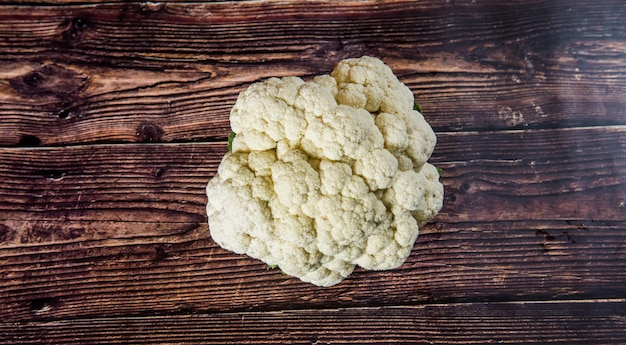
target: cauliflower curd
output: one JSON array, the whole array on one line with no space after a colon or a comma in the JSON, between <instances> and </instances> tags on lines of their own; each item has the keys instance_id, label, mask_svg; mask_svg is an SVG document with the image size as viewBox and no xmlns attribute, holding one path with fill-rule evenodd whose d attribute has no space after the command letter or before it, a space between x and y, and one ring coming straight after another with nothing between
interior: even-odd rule
<instances>
[{"instance_id":1,"label":"cauliflower curd","mask_svg":"<svg viewBox=\"0 0 626 345\"><path fill-rule=\"evenodd\" d=\"M435 216L442 206L443 190L437 169L427 162L436 144L435 134L420 112L414 110L413 94L380 59L365 56L360 58L342 60L329 75L320 75L308 83L297 77L272 78L252 85L240 94L230 114L231 128L236 135L232 141L232 150L224 156L216 175L207 185L207 210L212 238L223 248L259 259L271 266L279 266L283 272L319 286L329 286L339 283L351 273L356 265L370 270L387 270L402 265L410 253L418 234L419 227Z\"/></svg>"}]
</instances>

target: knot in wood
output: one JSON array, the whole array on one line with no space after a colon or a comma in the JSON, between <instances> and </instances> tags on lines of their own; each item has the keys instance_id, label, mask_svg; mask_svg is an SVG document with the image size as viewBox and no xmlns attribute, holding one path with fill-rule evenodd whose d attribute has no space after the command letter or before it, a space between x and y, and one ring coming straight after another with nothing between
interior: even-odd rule
<instances>
[{"instance_id":1,"label":"knot in wood","mask_svg":"<svg viewBox=\"0 0 626 345\"><path fill-rule=\"evenodd\" d=\"M163 134L163 129L158 125L154 123L150 122L143 122L137 127L136 134L137 140L141 142L157 142L161 141L161 138Z\"/></svg>"},{"instance_id":2,"label":"knot in wood","mask_svg":"<svg viewBox=\"0 0 626 345\"><path fill-rule=\"evenodd\" d=\"M46 97L52 96L61 99L69 97L73 98L82 90L86 87L87 77L71 69L54 64L46 64L22 76L16 77L10 80L10 85L17 91L26 96L31 97L33 96Z\"/></svg>"},{"instance_id":3,"label":"knot in wood","mask_svg":"<svg viewBox=\"0 0 626 345\"><path fill-rule=\"evenodd\" d=\"M73 18L72 20L68 19L64 21L61 25L62 29L62 37L64 41L75 41L80 40L81 36L84 31L89 25L89 21L85 19L81 18Z\"/></svg>"}]
</instances>

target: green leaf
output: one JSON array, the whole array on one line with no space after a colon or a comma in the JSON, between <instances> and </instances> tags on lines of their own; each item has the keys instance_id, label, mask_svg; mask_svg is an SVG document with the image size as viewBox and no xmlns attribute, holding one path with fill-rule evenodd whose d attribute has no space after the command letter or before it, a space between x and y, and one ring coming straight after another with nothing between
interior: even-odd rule
<instances>
[{"instance_id":1,"label":"green leaf","mask_svg":"<svg viewBox=\"0 0 626 345\"><path fill-rule=\"evenodd\" d=\"M415 103L413 107L413 110L416 110L420 112L421 114L422 112L422 108L420 104L416 103Z\"/></svg>"},{"instance_id":2,"label":"green leaf","mask_svg":"<svg viewBox=\"0 0 626 345\"><path fill-rule=\"evenodd\" d=\"M228 137L228 151L232 151L232 143L236 135L236 133L231 131L231 132Z\"/></svg>"},{"instance_id":3,"label":"green leaf","mask_svg":"<svg viewBox=\"0 0 626 345\"><path fill-rule=\"evenodd\" d=\"M437 168L437 171L440 176L441 176L441 174L443 170L441 168Z\"/></svg>"},{"instance_id":4,"label":"green leaf","mask_svg":"<svg viewBox=\"0 0 626 345\"><path fill-rule=\"evenodd\" d=\"M269 269L274 269L278 268L278 265L274 264L275 265L268 265Z\"/></svg>"}]
</instances>

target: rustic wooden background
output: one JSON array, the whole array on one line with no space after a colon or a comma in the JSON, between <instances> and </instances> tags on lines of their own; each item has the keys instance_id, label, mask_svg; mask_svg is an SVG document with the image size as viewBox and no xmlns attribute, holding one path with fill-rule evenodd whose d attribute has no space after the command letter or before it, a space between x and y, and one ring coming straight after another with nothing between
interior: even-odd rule
<instances>
[{"instance_id":1,"label":"rustic wooden background","mask_svg":"<svg viewBox=\"0 0 626 345\"><path fill-rule=\"evenodd\" d=\"M31 0L0 2L0 344L131 344L268 343L301 344L366 343L459 344L512 343L609 344L626 343L626 6L622 0L606 1L346 1L136 2ZM413 91L440 140L431 160L441 168L446 192L444 208L432 223L424 227L408 261L400 269L384 272L357 271L337 287L318 288L282 274L258 261L222 250L211 240L205 214L205 186L225 153L229 110L241 90L265 77L295 75L305 78L328 72L339 60L366 54L382 58Z\"/></svg>"}]
</instances>

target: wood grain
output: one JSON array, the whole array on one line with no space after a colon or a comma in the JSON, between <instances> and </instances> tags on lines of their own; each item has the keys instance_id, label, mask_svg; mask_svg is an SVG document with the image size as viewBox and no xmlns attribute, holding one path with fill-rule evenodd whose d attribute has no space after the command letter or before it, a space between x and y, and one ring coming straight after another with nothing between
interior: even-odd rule
<instances>
[{"instance_id":1,"label":"wood grain","mask_svg":"<svg viewBox=\"0 0 626 345\"><path fill-rule=\"evenodd\" d=\"M626 281L626 260L624 210L626 178L626 127L617 127L475 133L441 133L433 161L443 168L442 181L446 188L445 206L433 223L423 228L414 253L402 268L388 272L367 272L359 270L347 281L332 289L318 289L273 271L261 262L222 250L210 238L204 214L204 188L226 148L222 143L91 145L63 148L0 149L4 202L0 203L0 212L8 216L1 223L0 266L3 277L0 289L4 320L54 319L195 311L270 310L296 308L321 308L329 304L340 306L401 305L450 301L586 298L597 296L621 298Z\"/></svg>"},{"instance_id":2,"label":"wood grain","mask_svg":"<svg viewBox=\"0 0 626 345\"><path fill-rule=\"evenodd\" d=\"M329 72L340 59L368 54L382 57L417 95L436 131L486 130L626 124L625 70L621 63L626 57L622 22L626 9L617 2L596 2L584 4L535 1L520 5L508 2L492 2L483 5L400 2L320 2L241 3L161 4L140 3L81 5L42 7L5 7L0 13L0 33L11 38L0 42L0 95L0 145L49 145L106 142L169 142L224 139L229 132L228 113L238 93L250 83L271 76L297 75L305 78Z\"/></svg>"},{"instance_id":3,"label":"wood grain","mask_svg":"<svg viewBox=\"0 0 626 345\"><path fill-rule=\"evenodd\" d=\"M625 7L621 1L404 1L163 1L33 0L0 3L0 313L0 344L175 344L220 343L255 344L405 343L410 344L560 343L564 344L625 343L626 253L626 47ZM212 241L205 215L205 187L225 153L229 111L237 96L249 84L271 76L297 75L307 79L330 70L340 59L368 54L382 58L413 91L439 138L432 160L440 169L446 192L444 208L433 222L424 226L407 262L395 271L375 272L358 269L337 287L319 288L282 274L256 260L221 249Z\"/></svg>"},{"instance_id":4,"label":"wood grain","mask_svg":"<svg viewBox=\"0 0 626 345\"><path fill-rule=\"evenodd\" d=\"M373 305L414 305L455 302L608 298L622 298L625 281L624 222L580 222L556 221L552 222L524 222L449 226L436 232L430 226L420 237L409 260L399 269L383 272L367 272L359 269L343 283L330 289L317 288L272 270L261 262L221 250L208 237L206 225L186 233L157 237L41 246L16 250L3 250L2 318L6 322L76 319L102 317L237 311L263 311L293 309L344 308Z\"/></svg>"},{"instance_id":5,"label":"wood grain","mask_svg":"<svg viewBox=\"0 0 626 345\"><path fill-rule=\"evenodd\" d=\"M450 304L413 307L390 307L285 311L257 313L253 312L129 318L92 319L45 322L0 326L0 340L11 340L12 344L62 343L67 344L242 344L315 344L353 343L364 344L499 344L618 344L626 341L626 323L623 310L626 306L624 300L610 301L571 301L540 303L531 302ZM9 335L14 332L23 335L12 339Z\"/></svg>"}]
</instances>

